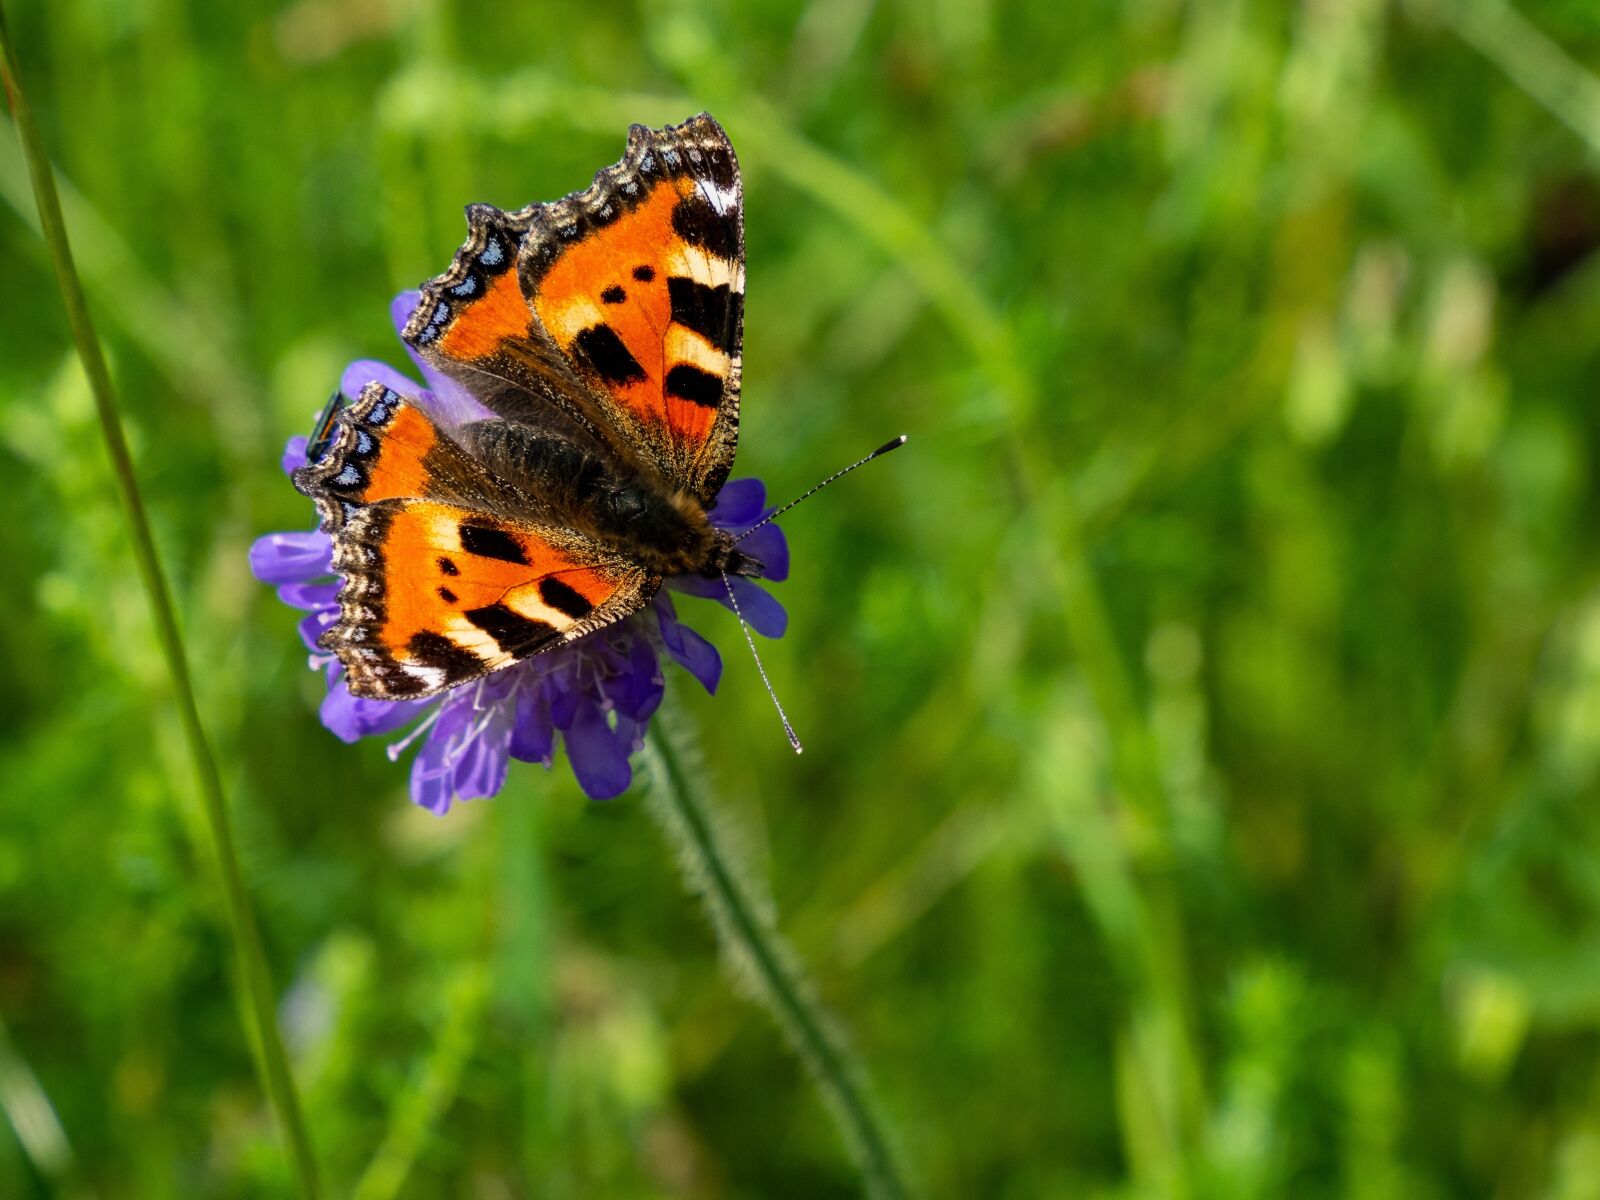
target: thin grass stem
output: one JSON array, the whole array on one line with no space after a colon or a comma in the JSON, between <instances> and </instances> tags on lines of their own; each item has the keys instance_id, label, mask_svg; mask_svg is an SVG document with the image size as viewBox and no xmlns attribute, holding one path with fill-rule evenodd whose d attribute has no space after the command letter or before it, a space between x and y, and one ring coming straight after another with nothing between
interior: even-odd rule
<instances>
[{"instance_id":1,"label":"thin grass stem","mask_svg":"<svg viewBox=\"0 0 1600 1200\"><path fill-rule=\"evenodd\" d=\"M765 905L738 862L714 812L703 795L684 724L665 709L657 714L646 737L644 756L650 775L650 808L679 854L689 887L703 898L721 946L739 980L768 1008L806 1066L859 1163L871 1196L887 1200L902 1200L911 1194L893 1155L886 1133L866 1094L863 1067L849 1051L804 979L794 954L777 931Z\"/></svg>"},{"instance_id":2,"label":"thin grass stem","mask_svg":"<svg viewBox=\"0 0 1600 1200\"><path fill-rule=\"evenodd\" d=\"M127 520L134 555L176 701L178 713L193 764L217 862L247 1005L252 1017L256 1066L286 1138L301 1197L319 1196L314 1160L276 1020L271 976L236 852L217 762L204 731L174 607L157 551L122 424L112 381L73 260L51 165L20 78L15 47L0 3L0 70L23 150L38 211L41 233L47 246L111 462L113 476Z\"/></svg>"},{"instance_id":3,"label":"thin grass stem","mask_svg":"<svg viewBox=\"0 0 1600 1200\"><path fill-rule=\"evenodd\" d=\"M66 1197L88 1197L93 1194L83 1181L77 1161L55 1108L32 1067L12 1043L4 1021L0 1017L0 1106L25 1156L42 1177L51 1181L58 1195Z\"/></svg>"},{"instance_id":4,"label":"thin grass stem","mask_svg":"<svg viewBox=\"0 0 1600 1200\"><path fill-rule=\"evenodd\" d=\"M1463 39L1545 109L1587 143L1592 152L1600 152L1600 80L1505 0L1446 0L1440 11L1445 21Z\"/></svg>"},{"instance_id":5,"label":"thin grass stem","mask_svg":"<svg viewBox=\"0 0 1600 1200\"><path fill-rule=\"evenodd\" d=\"M462 968L447 992L444 1020L437 1040L419 1070L416 1082L391 1108L387 1133L352 1193L354 1200L392 1200L404 1186L413 1164L459 1089L461 1076L476 1045L489 987L489 972L484 964L473 962Z\"/></svg>"}]
</instances>

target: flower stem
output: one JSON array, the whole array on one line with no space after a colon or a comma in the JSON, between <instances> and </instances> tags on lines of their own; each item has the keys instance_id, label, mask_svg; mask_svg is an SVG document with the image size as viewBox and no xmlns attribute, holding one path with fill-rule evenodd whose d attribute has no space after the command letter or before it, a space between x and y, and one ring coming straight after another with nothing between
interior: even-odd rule
<instances>
[{"instance_id":1,"label":"flower stem","mask_svg":"<svg viewBox=\"0 0 1600 1200\"><path fill-rule=\"evenodd\" d=\"M81 362L91 390L119 495L127 518L134 554L178 707L179 717L193 762L223 885L223 891L254 1033L258 1071L287 1138L301 1197L312 1198L319 1194L313 1157L275 1018L272 980L235 849L218 767L204 731L173 604L160 563L131 458L107 364L74 266L51 165L19 76L15 48L0 3L0 72L15 120L39 214L41 232L49 252Z\"/></svg>"},{"instance_id":2,"label":"flower stem","mask_svg":"<svg viewBox=\"0 0 1600 1200\"><path fill-rule=\"evenodd\" d=\"M778 933L764 905L730 851L729 840L700 790L685 743L689 733L664 709L657 714L646 737L644 756L651 775L650 808L679 852L689 888L702 896L721 944L740 980L767 1006L805 1064L858 1161L872 1197L901 1200L910 1194L892 1155L886 1133L868 1101L863 1083L864 1069L849 1051L808 987L791 950Z\"/></svg>"}]
</instances>

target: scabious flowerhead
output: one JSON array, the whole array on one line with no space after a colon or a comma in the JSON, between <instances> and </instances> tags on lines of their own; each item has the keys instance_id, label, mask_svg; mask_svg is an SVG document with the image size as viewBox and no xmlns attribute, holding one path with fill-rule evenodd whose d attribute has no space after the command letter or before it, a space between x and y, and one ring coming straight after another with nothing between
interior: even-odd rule
<instances>
[{"instance_id":1,"label":"scabious flowerhead","mask_svg":"<svg viewBox=\"0 0 1600 1200\"><path fill-rule=\"evenodd\" d=\"M253 543L250 565L258 580L276 586L281 601L307 614L298 626L313 668L325 672L328 690L319 710L323 725L347 743L371 736L399 735L388 747L393 760L419 740L409 779L414 802L441 815L457 800L494 796L505 783L510 758L552 766L559 745L585 793L595 799L612 798L627 789L632 777L630 754L641 747L645 730L664 693L663 653L714 693L723 667L716 647L679 620L668 589L733 605L751 627L767 637L782 637L788 620L780 603L750 578L731 578L732 600L720 579L673 577L643 610L571 643L426 700L390 702L351 695L340 662L317 644L320 634L339 620L338 583L332 568L333 546L327 534L313 531L268 534ZM425 382L421 386L381 361L355 361L343 373L340 391L351 398L374 379L417 402L446 430L495 415L459 386L407 350ZM762 482L743 478L726 483L709 515L713 524L738 535L768 515ZM788 547L776 523L751 533L741 547L764 564L764 579L779 582L788 574ZM282 468L289 474L307 462L307 438L292 437L284 450ZM409 291L397 297L390 311L397 329L403 328L419 296Z\"/></svg>"}]
</instances>

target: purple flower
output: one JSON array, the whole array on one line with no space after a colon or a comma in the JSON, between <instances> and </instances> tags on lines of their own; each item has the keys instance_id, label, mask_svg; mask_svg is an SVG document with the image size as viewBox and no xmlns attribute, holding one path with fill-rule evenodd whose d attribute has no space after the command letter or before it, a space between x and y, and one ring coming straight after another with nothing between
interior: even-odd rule
<instances>
[{"instance_id":1,"label":"purple flower","mask_svg":"<svg viewBox=\"0 0 1600 1200\"><path fill-rule=\"evenodd\" d=\"M668 589L734 606L720 580L675 576L643 610L581 639L426 700L391 702L352 696L338 660L317 645L320 633L338 620L338 581L332 570L332 543L326 534L314 531L267 534L250 547L250 566L257 579L275 586L281 601L306 613L298 628L313 667L326 674L328 689L319 713L324 726L345 742L411 729L388 747L393 760L420 739L410 774L410 794L418 805L442 815L455 801L494 796L504 786L510 758L551 766L560 744L584 793L595 799L615 798L632 780L630 754L642 746L645 730L664 693L663 652L714 693L722 671L721 657L713 645L679 620ZM340 391L352 397L374 379L413 399L446 428L494 416L470 394L411 353L426 383L423 388L380 361L357 361L344 371ZM755 478L726 483L709 515L715 526L739 534L767 516L764 485ZM768 637L782 637L788 618L782 606L753 580L731 579L737 609L754 630ZM742 546L764 564L764 578L776 582L788 577L789 559L785 537L775 523L754 532ZM306 463L307 438L290 438L281 463L287 473ZM419 297L415 291L397 296L391 311L397 328L403 327Z\"/></svg>"}]
</instances>

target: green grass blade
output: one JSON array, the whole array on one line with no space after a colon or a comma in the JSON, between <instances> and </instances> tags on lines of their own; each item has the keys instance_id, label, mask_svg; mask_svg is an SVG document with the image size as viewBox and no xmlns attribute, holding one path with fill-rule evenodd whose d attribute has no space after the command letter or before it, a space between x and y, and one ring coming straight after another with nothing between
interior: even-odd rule
<instances>
[{"instance_id":1,"label":"green grass blade","mask_svg":"<svg viewBox=\"0 0 1600 1200\"><path fill-rule=\"evenodd\" d=\"M122 423L110 374L75 268L51 166L19 76L15 49L0 5L0 68L28 166L41 226L91 392L129 528L133 550L193 762L222 882L228 915L253 1024L258 1063L266 1089L288 1141L300 1195L313 1198L319 1194L313 1155L276 1021L270 973L236 851L217 763L203 727L174 607L157 552Z\"/></svg>"}]
</instances>

